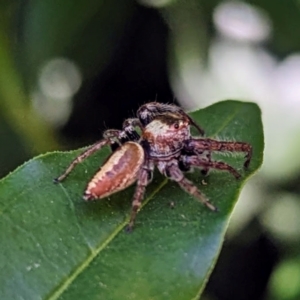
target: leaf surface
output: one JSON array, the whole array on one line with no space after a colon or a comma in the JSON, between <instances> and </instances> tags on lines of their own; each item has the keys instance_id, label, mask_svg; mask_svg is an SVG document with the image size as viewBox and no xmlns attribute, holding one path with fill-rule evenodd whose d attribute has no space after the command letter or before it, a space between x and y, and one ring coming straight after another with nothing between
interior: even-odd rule
<instances>
[{"instance_id":1,"label":"leaf surface","mask_svg":"<svg viewBox=\"0 0 300 300\"><path fill-rule=\"evenodd\" d=\"M170 299L198 299L219 254L230 215L237 200L241 188L247 179L258 169L262 162L264 145L260 109L254 104L235 101L224 101L190 114L205 130L206 136L229 140L249 142L253 147L253 158L247 171L243 170L244 155L215 155L214 159L221 159L235 167L242 175L242 179L238 180L226 172L212 172L204 178L199 171L186 174L219 209L217 213L212 212L183 191L174 183L168 181L156 172L154 182L149 185L142 208L137 217L134 231L130 235L124 232L130 212L133 187L102 200L87 203L82 200L82 195L88 181L97 170L109 153L109 149L103 149L79 165L62 184L56 185L51 183L82 150L61 153L55 152L39 156L26 163L0 181L0 226L1 244L0 261L1 299ZM203 178L207 184L202 183ZM172 202L174 209L170 208Z\"/></svg>"}]
</instances>

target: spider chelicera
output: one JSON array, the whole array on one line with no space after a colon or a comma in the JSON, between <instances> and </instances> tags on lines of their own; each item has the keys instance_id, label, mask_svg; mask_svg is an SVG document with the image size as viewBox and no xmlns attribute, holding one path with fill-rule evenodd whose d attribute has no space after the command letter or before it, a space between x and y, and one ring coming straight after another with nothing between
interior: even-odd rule
<instances>
[{"instance_id":1,"label":"spider chelicera","mask_svg":"<svg viewBox=\"0 0 300 300\"><path fill-rule=\"evenodd\" d=\"M217 210L192 182L185 177L184 173L194 167L201 169L203 174L207 173L211 168L230 172L236 179L240 178L240 174L231 166L221 161L212 161L211 152L246 152L244 167L248 168L252 154L252 147L249 143L241 142L220 141L203 137L193 137L190 133L190 127L194 126L202 136L205 132L197 125L193 119L178 106L151 102L140 107L137 112L137 118L128 119L123 122L123 130L108 129L104 132L103 139L95 143L74 159L62 175L55 179L55 183L63 181L76 165L106 145L110 145L113 152L105 163L89 182L83 196L84 200L100 199L122 190L137 182L133 198L131 215L127 230L132 230L137 213L141 205L146 186L151 182L155 165L164 176L178 183L181 188L196 198L213 211ZM140 133L135 129L140 128Z\"/></svg>"}]
</instances>

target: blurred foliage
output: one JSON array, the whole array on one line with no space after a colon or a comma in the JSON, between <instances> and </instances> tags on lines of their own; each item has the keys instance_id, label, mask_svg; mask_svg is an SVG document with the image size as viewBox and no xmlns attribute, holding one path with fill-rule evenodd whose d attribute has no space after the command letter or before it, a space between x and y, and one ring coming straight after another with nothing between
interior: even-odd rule
<instances>
[{"instance_id":1,"label":"blurred foliage","mask_svg":"<svg viewBox=\"0 0 300 300\"><path fill-rule=\"evenodd\" d=\"M202 107L206 99L193 99L195 82L199 78L195 72L186 77L186 68L209 64L212 43L220 36L213 19L215 8L226 1L215 0L155 0L123 1L92 0L60 1L13 1L3 0L0 4L0 143L1 147L0 166L0 176L4 176L22 162L35 154L56 149L70 148L94 141L101 136L101 131L107 127L120 127L124 118L132 115L139 105L152 99L173 103L175 94L178 102L187 104L185 97L196 101L190 106ZM255 263L255 258L248 259L235 253L244 250L260 249L260 254L278 253L278 259L273 259L271 265L262 262L257 265L256 274L245 273L244 282L255 283L254 277L261 278L259 296L268 299L300 299L300 292L297 280L300 268L300 232L297 216L300 207L299 186L300 171L299 146L300 126L289 117L298 112L294 109L287 110L290 104L284 102L284 95L282 103L268 102L263 108L264 117L277 109L281 114L274 117L267 135L267 141L283 140L265 154L275 158L247 188L236 208L236 215L232 220L227 244L222 252L220 261L211 281L216 283L208 287L206 297L221 299L242 299L235 282L228 283L224 289L214 277L221 268L226 275L232 272L232 267L248 261L244 268ZM262 0L258 1L251 0L231 3L248 3L262 9L270 22L273 31L268 39L251 47L269 52L275 60L274 64L279 64L291 55L299 55L300 50L299 25L300 20L299 1ZM78 91L67 99L56 100L41 97L41 77L48 62L57 58L66 58L78 68L81 78L81 85ZM60 123L50 122L69 106L70 110L65 112L65 121ZM57 82L48 80L50 92L55 90ZM228 81L233 76L230 64L227 71ZM258 225L262 233L260 237L254 235ZM212 85L212 89L220 90L217 80ZM264 78L268 79L272 75L266 70ZM247 299L247 289L240 283L245 291L243 299ZM57 83L67 84L61 78ZM233 45L240 46L238 42L231 41ZM239 92L239 82L234 89ZM182 94L182 82L186 90ZM52 117L46 118L45 112ZM249 94L246 98L251 98L253 94Z\"/></svg>"}]
</instances>

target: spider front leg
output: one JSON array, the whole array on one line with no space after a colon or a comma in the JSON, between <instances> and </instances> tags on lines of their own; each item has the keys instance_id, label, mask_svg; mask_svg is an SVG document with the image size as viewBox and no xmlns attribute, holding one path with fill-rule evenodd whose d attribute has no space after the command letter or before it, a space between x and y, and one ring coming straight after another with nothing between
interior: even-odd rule
<instances>
[{"instance_id":1,"label":"spider front leg","mask_svg":"<svg viewBox=\"0 0 300 300\"><path fill-rule=\"evenodd\" d=\"M72 161L71 163L67 168L64 173L62 173L59 177L54 179L54 183L58 183L64 180L71 172L76 166L77 165L100 149L104 146L109 144L111 145L115 143L121 139L122 137L122 131L118 130L106 130L103 135L104 139L97 142L91 146L89 147Z\"/></svg>"},{"instance_id":2,"label":"spider front leg","mask_svg":"<svg viewBox=\"0 0 300 300\"><path fill-rule=\"evenodd\" d=\"M195 167L204 168L205 171L207 171L211 168L219 170L224 170L229 172L238 180L241 176L234 168L227 164L221 161L213 161L209 159L209 160L199 156L195 155L190 156L186 155L182 155L180 159L180 163L186 168Z\"/></svg>"},{"instance_id":3,"label":"spider front leg","mask_svg":"<svg viewBox=\"0 0 300 300\"><path fill-rule=\"evenodd\" d=\"M121 145L119 144L123 144L128 141L137 141L140 139L140 135L136 132L136 127L142 128L142 126L137 118L128 118L123 122L122 131L119 130L109 130L105 131L104 135L106 135L106 138L112 138L116 135L118 136L118 140L110 145L112 151L114 151ZM115 132L115 131L119 132L115 134Z\"/></svg>"},{"instance_id":4,"label":"spider front leg","mask_svg":"<svg viewBox=\"0 0 300 300\"><path fill-rule=\"evenodd\" d=\"M189 153L196 154L201 154L205 151L209 151L210 152L214 151L219 152L244 152L246 153L244 165L245 168L248 168L252 157L252 147L249 143L243 142L233 142L219 141L207 138L199 139L195 138L191 138L185 142L184 150Z\"/></svg>"},{"instance_id":5,"label":"spider front leg","mask_svg":"<svg viewBox=\"0 0 300 300\"><path fill-rule=\"evenodd\" d=\"M137 141L140 139L140 135L137 133L135 128L138 127L141 129L142 129L142 125L139 120L140 119L134 118L127 118L123 123L123 129L128 137L131 141Z\"/></svg>"},{"instance_id":6,"label":"spider front leg","mask_svg":"<svg viewBox=\"0 0 300 300\"><path fill-rule=\"evenodd\" d=\"M144 195L146 187L151 181L154 167L148 163L146 163L142 168L139 175L134 195L132 203L132 208L131 213L130 220L126 229L127 232L131 232L133 228L135 219L139 209L140 209Z\"/></svg>"},{"instance_id":7,"label":"spider front leg","mask_svg":"<svg viewBox=\"0 0 300 300\"><path fill-rule=\"evenodd\" d=\"M163 175L174 181L176 181L181 188L196 198L207 207L211 210L213 211L217 211L219 209L212 204L210 202L200 191L192 182L187 179L179 168L176 161L174 159L174 161L158 163L158 168Z\"/></svg>"}]
</instances>

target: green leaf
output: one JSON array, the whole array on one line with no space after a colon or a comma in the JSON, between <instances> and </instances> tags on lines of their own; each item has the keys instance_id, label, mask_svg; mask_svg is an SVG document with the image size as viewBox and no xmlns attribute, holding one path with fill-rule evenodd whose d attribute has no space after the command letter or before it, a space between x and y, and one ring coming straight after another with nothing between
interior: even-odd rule
<instances>
[{"instance_id":1,"label":"green leaf","mask_svg":"<svg viewBox=\"0 0 300 300\"><path fill-rule=\"evenodd\" d=\"M176 299L198 299L219 254L230 215L237 200L242 184L261 166L264 146L260 111L256 104L233 101L224 101L191 114L205 130L207 136L252 143L254 152L249 170L244 171L242 167L244 159L242 155L226 156L217 155L238 169L243 179L237 180L228 172L212 172L205 179L207 185L201 184L203 177L198 170L191 174L187 174L219 209L218 213L212 212L180 189L176 183L169 182L158 173L148 188L143 207L137 217L135 229L131 234L126 234L123 229L127 223L130 212L133 187L105 199L90 203L84 202L81 197L87 183L109 152L106 148L79 165L62 184L56 185L52 183L53 178L58 176L81 150L64 153L50 153L37 157L20 167L0 182L0 205L1 209L0 230L1 238L0 269L0 299ZM176 206L171 210L170 202Z\"/></svg>"}]
</instances>

